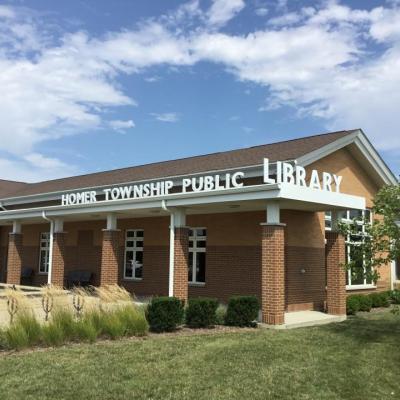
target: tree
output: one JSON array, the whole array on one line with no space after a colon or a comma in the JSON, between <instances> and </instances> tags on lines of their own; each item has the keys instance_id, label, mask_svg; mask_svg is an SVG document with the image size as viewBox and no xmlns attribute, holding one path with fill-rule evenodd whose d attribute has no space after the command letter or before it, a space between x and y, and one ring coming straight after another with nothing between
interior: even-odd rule
<instances>
[{"instance_id":1,"label":"tree","mask_svg":"<svg viewBox=\"0 0 400 400\"><path fill-rule=\"evenodd\" d=\"M339 223L339 231L347 238L351 238L352 246L351 261L346 260L346 268L351 270L353 274L364 277L368 280L376 282L379 277L379 267L389 263L400 258L400 229L397 224L400 220L400 185L387 185L380 189L375 197L372 210L373 216L373 222L364 220L365 227L364 232L360 233L360 225L355 219L350 223Z\"/></svg>"}]
</instances>

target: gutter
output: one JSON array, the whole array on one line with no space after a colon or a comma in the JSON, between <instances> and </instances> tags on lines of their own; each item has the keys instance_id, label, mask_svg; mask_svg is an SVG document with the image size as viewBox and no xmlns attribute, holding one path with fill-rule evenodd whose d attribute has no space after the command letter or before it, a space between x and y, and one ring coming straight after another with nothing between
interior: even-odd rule
<instances>
[{"instance_id":1,"label":"gutter","mask_svg":"<svg viewBox=\"0 0 400 400\"><path fill-rule=\"evenodd\" d=\"M49 248L50 246L49 253L48 273L48 285L51 285L52 269L53 253L54 233L54 220L47 217L46 215L46 211L42 211L42 218L49 222L50 222L50 239Z\"/></svg>"},{"instance_id":2,"label":"gutter","mask_svg":"<svg viewBox=\"0 0 400 400\"><path fill-rule=\"evenodd\" d=\"M172 297L174 293L174 251L175 233L174 229L175 225L174 214L167 206L167 204L166 200L162 200L161 205L162 209L170 214L170 242L169 265L169 286L168 293L169 297Z\"/></svg>"}]
</instances>

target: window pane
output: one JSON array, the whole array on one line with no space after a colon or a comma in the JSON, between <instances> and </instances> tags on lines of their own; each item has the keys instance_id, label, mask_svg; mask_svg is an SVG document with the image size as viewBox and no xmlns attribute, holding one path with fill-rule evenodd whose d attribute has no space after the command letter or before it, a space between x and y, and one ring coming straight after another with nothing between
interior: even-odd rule
<instances>
[{"instance_id":1,"label":"window pane","mask_svg":"<svg viewBox=\"0 0 400 400\"><path fill-rule=\"evenodd\" d=\"M191 282L192 282L193 278L192 274L193 264L193 253L189 253L188 268L188 281Z\"/></svg>"},{"instance_id":2,"label":"window pane","mask_svg":"<svg viewBox=\"0 0 400 400\"><path fill-rule=\"evenodd\" d=\"M138 231L136 231L136 236L139 237L144 237L144 231L140 230Z\"/></svg>"},{"instance_id":3,"label":"window pane","mask_svg":"<svg viewBox=\"0 0 400 400\"><path fill-rule=\"evenodd\" d=\"M197 236L206 236L206 229L196 229L196 232Z\"/></svg>"},{"instance_id":4,"label":"window pane","mask_svg":"<svg viewBox=\"0 0 400 400\"><path fill-rule=\"evenodd\" d=\"M126 247L134 247L134 241L127 241L126 243Z\"/></svg>"},{"instance_id":5,"label":"window pane","mask_svg":"<svg viewBox=\"0 0 400 400\"><path fill-rule=\"evenodd\" d=\"M129 238L134 237L134 231L127 231L126 237L127 236Z\"/></svg>"},{"instance_id":6,"label":"window pane","mask_svg":"<svg viewBox=\"0 0 400 400\"><path fill-rule=\"evenodd\" d=\"M205 282L205 276L206 258L206 253L204 252L198 252L196 256L196 282Z\"/></svg>"},{"instance_id":7,"label":"window pane","mask_svg":"<svg viewBox=\"0 0 400 400\"><path fill-rule=\"evenodd\" d=\"M205 248L206 246L206 241L197 241L197 247L200 248Z\"/></svg>"},{"instance_id":8,"label":"window pane","mask_svg":"<svg viewBox=\"0 0 400 400\"><path fill-rule=\"evenodd\" d=\"M189 248L191 248L192 250L193 246L193 241L189 241Z\"/></svg>"},{"instance_id":9,"label":"window pane","mask_svg":"<svg viewBox=\"0 0 400 400\"><path fill-rule=\"evenodd\" d=\"M141 247L139 248L143 247L143 241L136 241L136 247Z\"/></svg>"},{"instance_id":10,"label":"window pane","mask_svg":"<svg viewBox=\"0 0 400 400\"><path fill-rule=\"evenodd\" d=\"M351 220L355 219L360 220L362 219L362 210L350 210L349 212L350 218Z\"/></svg>"},{"instance_id":11,"label":"window pane","mask_svg":"<svg viewBox=\"0 0 400 400\"><path fill-rule=\"evenodd\" d=\"M136 262L140 264L143 264L143 252L141 251L136 251Z\"/></svg>"}]
</instances>

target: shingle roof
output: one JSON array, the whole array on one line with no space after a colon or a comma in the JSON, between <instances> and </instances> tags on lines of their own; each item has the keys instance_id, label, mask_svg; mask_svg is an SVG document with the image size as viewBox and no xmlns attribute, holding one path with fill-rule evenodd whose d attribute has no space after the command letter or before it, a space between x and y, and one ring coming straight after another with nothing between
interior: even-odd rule
<instances>
[{"instance_id":1,"label":"shingle roof","mask_svg":"<svg viewBox=\"0 0 400 400\"><path fill-rule=\"evenodd\" d=\"M35 183L24 183L15 182L4 184L0 179L0 198L15 197L92 187L117 184L149 179L163 178L209 171L257 165L261 164L264 157L268 157L271 161L282 160L292 160L328 144L354 132L354 130L322 134L269 144L210 154L154 163L95 173Z\"/></svg>"}]
</instances>

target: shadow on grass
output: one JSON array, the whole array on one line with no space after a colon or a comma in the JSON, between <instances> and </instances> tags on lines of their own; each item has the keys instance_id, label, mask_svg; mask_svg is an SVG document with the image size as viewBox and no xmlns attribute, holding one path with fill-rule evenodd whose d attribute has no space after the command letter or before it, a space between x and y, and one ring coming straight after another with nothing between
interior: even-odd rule
<instances>
[{"instance_id":1,"label":"shadow on grass","mask_svg":"<svg viewBox=\"0 0 400 400\"><path fill-rule=\"evenodd\" d=\"M400 315L394 315L388 310L369 314L365 313L350 317L343 323L327 325L325 329L331 333L346 336L353 339L356 338L358 342L362 342L366 344L373 342L388 341L399 343L400 337Z\"/></svg>"}]
</instances>

